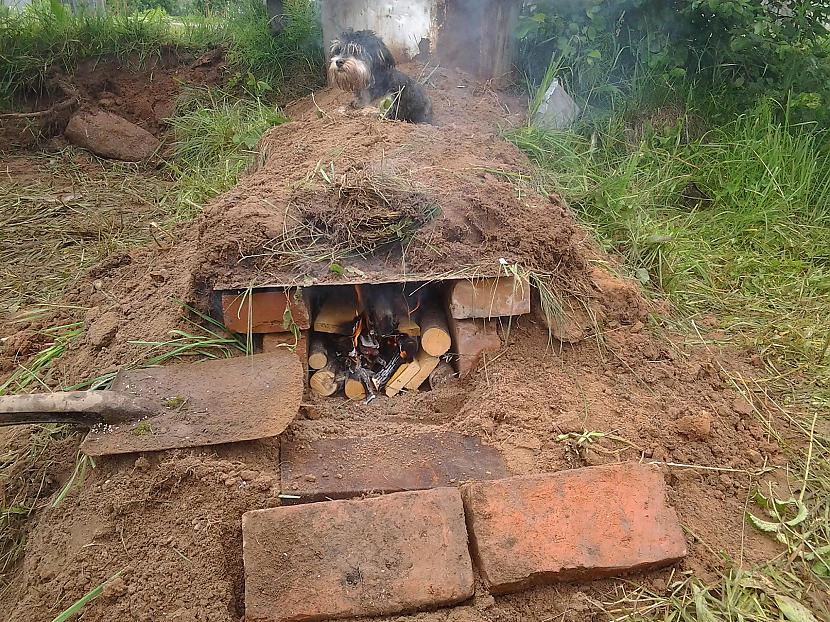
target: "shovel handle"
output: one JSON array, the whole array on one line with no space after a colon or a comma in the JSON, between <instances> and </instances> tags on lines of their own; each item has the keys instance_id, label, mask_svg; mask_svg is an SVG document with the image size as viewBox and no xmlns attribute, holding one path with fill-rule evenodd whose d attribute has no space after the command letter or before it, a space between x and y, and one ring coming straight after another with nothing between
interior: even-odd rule
<instances>
[{"instance_id":1,"label":"shovel handle","mask_svg":"<svg viewBox=\"0 0 830 622\"><path fill-rule=\"evenodd\" d=\"M116 424L147 417L156 414L157 409L151 401L116 391L100 391L96 390L12 395L0 397L0 426L23 424L54 423L64 423L87 427L97 424Z\"/></svg>"}]
</instances>

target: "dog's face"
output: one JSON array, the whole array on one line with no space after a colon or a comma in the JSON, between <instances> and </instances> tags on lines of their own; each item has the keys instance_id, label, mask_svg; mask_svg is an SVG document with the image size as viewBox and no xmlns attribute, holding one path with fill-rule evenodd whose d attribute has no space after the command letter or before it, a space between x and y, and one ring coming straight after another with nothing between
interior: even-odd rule
<instances>
[{"instance_id":1,"label":"dog's face","mask_svg":"<svg viewBox=\"0 0 830 622\"><path fill-rule=\"evenodd\" d=\"M394 67L395 62L390 52L381 39L371 31L366 30L357 32L346 31L332 41L330 51L330 59L327 72L330 83L346 91L357 92L369 86L373 81L373 75L380 71L384 71Z\"/></svg>"}]
</instances>

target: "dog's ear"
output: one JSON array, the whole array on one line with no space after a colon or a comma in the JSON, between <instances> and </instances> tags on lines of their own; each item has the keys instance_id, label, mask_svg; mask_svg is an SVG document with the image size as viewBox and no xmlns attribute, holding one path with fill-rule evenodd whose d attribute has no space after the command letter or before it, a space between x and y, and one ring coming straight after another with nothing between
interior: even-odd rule
<instances>
[{"instance_id":1,"label":"dog's ear","mask_svg":"<svg viewBox=\"0 0 830 622\"><path fill-rule=\"evenodd\" d=\"M389 69L394 68L396 63L392 54L383 41L378 38L378 47L376 51L376 58L372 59L382 68Z\"/></svg>"}]
</instances>

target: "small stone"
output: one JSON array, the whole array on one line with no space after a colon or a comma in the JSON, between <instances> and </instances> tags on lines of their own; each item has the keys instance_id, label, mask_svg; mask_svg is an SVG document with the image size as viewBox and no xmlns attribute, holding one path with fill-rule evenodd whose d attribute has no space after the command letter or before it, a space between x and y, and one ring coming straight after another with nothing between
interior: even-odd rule
<instances>
[{"instance_id":1,"label":"small stone","mask_svg":"<svg viewBox=\"0 0 830 622\"><path fill-rule=\"evenodd\" d=\"M711 415L702 411L699 415L687 415L678 419L675 425L679 433L685 435L691 440L706 440L711 434L713 421Z\"/></svg>"},{"instance_id":2,"label":"small stone","mask_svg":"<svg viewBox=\"0 0 830 622\"><path fill-rule=\"evenodd\" d=\"M733 410L737 413L743 416L747 416L752 414L753 410L752 406L746 399L742 397L738 397L733 401L732 406Z\"/></svg>"},{"instance_id":3,"label":"small stone","mask_svg":"<svg viewBox=\"0 0 830 622\"><path fill-rule=\"evenodd\" d=\"M117 332L120 319L116 313L112 312L107 312L102 315L96 320L92 324L87 330L87 338L90 344L98 350L109 345L113 340Z\"/></svg>"},{"instance_id":4,"label":"small stone","mask_svg":"<svg viewBox=\"0 0 830 622\"><path fill-rule=\"evenodd\" d=\"M764 459L761 453L754 449L748 449L746 453L749 460L754 466L760 466L764 463Z\"/></svg>"}]
</instances>

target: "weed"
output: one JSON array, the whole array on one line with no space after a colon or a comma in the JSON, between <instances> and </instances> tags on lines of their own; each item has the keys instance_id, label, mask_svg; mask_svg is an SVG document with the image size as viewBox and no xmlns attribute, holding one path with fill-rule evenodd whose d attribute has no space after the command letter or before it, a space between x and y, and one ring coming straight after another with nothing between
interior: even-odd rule
<instances>
[{"instance_id":1,"label":"weed","mask_svg":"<svg viewBox=\"0 0 830 622\"><path fill-rule=\"evenodd\" d=\"M55 69L70 74L82 59L113 58L125 64L142 65L170 46L197 51L224 47L236 81L255 95L262 95L268 90L287 96L286 81L294 91L321 83L323 62L320 31L315 4L307 0L294 0L286 4L290 19L287 27L278 37L270 34L264 3L254 0L247 0L236 4L227 16L208 18L179 16L173 19L161 12L153 11L123 16L117 12L74 14L58 2L35 1L23 12L12 12L0 20L0 107L27 93L42 93L47 90L49 74Z\"/></svg>"},{"instance_id":2,"label":"weed","mask_svg":"<svg viewBox=\"0 0 830 622\"><path fill-rule=\"evenodd\" d=\"M120 576L123 571L119 571L107 580L96 587L74 603L69 607L54 618L52 622L66 622L81 611L87 604L102 594L107 585Z\"/></svg>"},{"instance_id":3,"label":"weed","mask_svg":"<svg viewBox=\"0 0 830 622\"><path fill-rule=\"evenodd\" d=\"M261 101L234 98L228 92L205 89L194 89L189 92L170 121L175 139L168 166L176 181L176 191L167 197L168 210L174 219L188 219L197 214L205 203L234 185L251 160L260 137L266 130L287 120L278 109Z\"/></svg>"},{"instance_id":4,"label":"weed","mask_svg":"<svg viewBox=\"0 0 830 622\"><path fill-rule=\"evenodd\" d=\"M76 338L83 332L82 323L75 323L67 325L54 327L40 332L40 334L55 339L52 343L32 358L25 366L21 364L17 368L0 387L0 395L22 392L32 384L38 384L50 390L47 383L51 380L46 376L50 371L52 363L63 354L69 342Z\"/></svg>"},{"instance_id":5,"label":"weed","mask_svg":"<svg viewBox=\"0 0 830 622\"><path fill-rule=\"evenodd\" d=\"M142 169L136 164L107 161L90 156L79 158L72 148L49 154L28 154L18 162L36 175L21 176L0 172L4 179L0 185L0 255L4 256L0 268L0 313L14 314L34 305L47 305L57 303L68 287L79 281L89 267L117 251L152 240L150 223L167 219L165 209L160 203L170 184L158 174Z\"/></svg>"},{"instance_id":6,"label":"weed","mask_svg":"<svg viewBox=\"0 0 830 622\"><path fill-rule=\"evenodd\" d=\"M827 567L830 538L827 527L830 508L830 438L796 412L810 412L820 419L830 403L830 366L826 320L830 313L830 290L827 271L830 232L830 162L823 133L814 126L793 123L787 106L763 99L754 109L708 128L694 127L694 119L722 119L724 114L710 111L704 101L696 100L697 109L678 104L673 118L642 110L630 115L623 105L600 125L594 122L572 131L541 133L526 127L509 135L539 166L539 185L562 196L580 221L590 227L607 250L625 259L625 267L652 295L669 299L679 313L662 321L699 337L697 326L703 317L717 317L728 341L762 354L766 372L753 382L725 369L720 370L744 396L758 391L801 437L785 438L767 424L769 432L787 451L791 466L805 475L789 498L778 499L769 494L757 495L746 521L784 544L784 554L749 571L727 558L723 578L709 585L690 575L674 583L665 594L652 594L642 588L626 591L618 601L605 605L616 619L717 620L811 620L828 616L816 594L828 591ZM582 437L563 441L589 443L590 439Z\"/></svg>"},{"instance_id":7,"label":"weed","mask_svg":"<svg viewBox=\"0 0 830 622\"><path fill-rule=\"evenodd\" d=\"M58 507L65 499L73 488L77 486L82 486L86 476L87 468L95 468L95 462L92 457L77 451L75 459L75 467L72 475L53 502L51 507Z\"/></svg>"},{"instance_id":8,"label":"weed","mask_svg":"<svg viewBox=\"0 0 830 622\"><path fill-rule=\"evenodd\" d=\"M165 407L169 409L176 409L182 406L185 402L186 398L179 396L174 396L163 401Z\"/></svg>"},{"instance_id":9,"label":"weed","mask_svg":"<svg viewBox=\"0 0 830 622\"><path fill-rule=\"evenodd\" d=\"M149 421L142 421L135 426L131 431L132 434L139 437L153 434L153 429Z\"/></svg>"}]
</instances>

